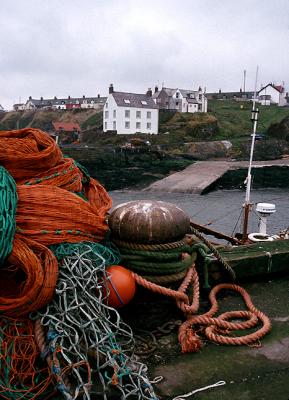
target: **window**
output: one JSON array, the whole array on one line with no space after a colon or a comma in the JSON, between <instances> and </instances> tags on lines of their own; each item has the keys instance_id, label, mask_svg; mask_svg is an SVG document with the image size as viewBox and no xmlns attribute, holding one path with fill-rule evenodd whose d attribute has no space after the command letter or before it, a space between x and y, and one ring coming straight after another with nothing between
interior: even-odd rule
<instances>
[{"instance_id":1,"label":"window","mask_svg":"<svg viewBox=\"0 0 289 400\"><path fill-rule=\"evenodd\" d=\"M124 103L126 104L130 104L130 100L128 99L124 99Z\"/></svg>"},{"instance_id":2,"label":"window","mask_svg":"<svg viewBox=\"0 0 289 400\"><path fill-rule=\"evenodd\" d=\"M109 117L109 111L105 111L105 119L108 119Z\"/></svg>"},{"instance_id":3,"label":"window","mask_svg":"<svg viewBox=\"0 0 289 400\"><path fill-rule=\"evenodd\" d=\"M107 130L107 122L105 122L105 130Z\"/></svg>"},{"instance_id":4,"label":"window","mask_svg":"<svg viewBox=\"0 0 289 400\"><path fill-rule=\"evenodd\" d=\"M151 113L149 110L147 113L147 119L151 119Z\"/></svg>"},{"instance_id":5,"label":"window","mask_svg":"<svg viewBox=\"0 0 289 400\"><path fill-rule=\"evenodd\" d=\"M113 130L116 130L116 121L113 121Z\"/></svg>"},{"instance_id":6,"label":"window","mask_svg":"<svg viewBox=\"0 0 289 400\"><path fill-rule=\"evenodd\" d=\"M177 91L176 96L177 100L179 97L179 93Z\"/></svg>"},{"instance_id":7,"label":"window","mask_svg":"<svg viewBox=\"0 0 289 400\"><path fill-rule=\"evenodd\" d=\"M130 110L125 110L125 118L130 118Z\"/></svg>"},{"instance_id":8,"label":"window","mask_svg":"<svg viewBox=\"0 0 289 400\"><path fill-rule=\"evenodd\" d=\"M180 105L179 104L178 100L176 103L176 106Z\"/></svg>"},{"instance_id":9,"label":"window","mask_svg":"<svg viewBox=\"0 0 289 400\"><path fill-rule=\"evenodd\" d=\"M141 126L141 123L140 122L136 122L136 129L139 130L140 130Z\"/></svg>"},{"instance_id":10,"label":"window","mask_svg":"<svg viewBox=\"0 0 289 400\"><path fill-rule=\"evenodd\" d=\"M136 118L141 118L141 111L136 111Z\"/></svg>"},{"instance_id":11,"label":"window","mask_svg":"<svg viewBox=\"0 0 289 400\"><path fill-rule=\"evenodd\" d=\"M147 123L147 129L151 129L151 123Z\"/></svg>"},{"instance_id":12,"label":"window","mask_svg":"<svg viewBox=\"0 0 289 400\"><path fill-rule=\"evenodd\" d=\"M142 106L143 105L147 105L148 104L147 101L141 101Z\"/></svg>"},{"instance_id":13,"label":"window","mask_svg":"<svg viewBox=\"0 0 289 400\"><path fill-rule=\"evenodd\" d=\"M199 94L199 99L201 102L202 98L202 94Z\"/></svg>"},{"instance_id":14,"label":"window","mask_svg":"<svg viewBox=\"0 0 289 400\"><path fill-rule=\"evenodd\" d=\"M108 108L108 103L106 103L106 108Z\"/></svg>"},{"instance_id":15,"label":"window","mask_svg":"<svg viewBox=\"0 0 289 400\"><path fill-rule=\"evenodd\" d=\"M113 110L113 118L116 118L116 110Z\"/></svg>"},{"instance_id":16,"label":"window","mask_svg":"<svg viewBox=\"0 0 289 400\"><path fill-rule=\"evenodd\" d=\"M130 123L131 122L127 121L125 123L125 128L128 129L130 128Z\"/></svg>"}]
</instances>

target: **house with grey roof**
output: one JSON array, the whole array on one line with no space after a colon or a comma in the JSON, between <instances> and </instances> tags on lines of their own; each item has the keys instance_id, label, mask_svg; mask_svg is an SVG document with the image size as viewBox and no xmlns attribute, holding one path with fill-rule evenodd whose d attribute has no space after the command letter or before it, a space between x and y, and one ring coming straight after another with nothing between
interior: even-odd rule
<instances>
[{"instance_id":1,"label":"house with grey roof","mask_svg":"<svg viewBox=\"0 0 289 400\"><path fill-rule=\"evenodd\" d=\"M158 115L159 111L157 106L152 97L152 91L149 89L146 94L140 94L114 91L112 83L109 88L109 94L105 103L103 111L103 128L104 132L113 131L119 134L132 134L139 133L158 134Z\"/></svg>"},{"instance_id":2,"label":"house with grey roof","mask_svg":"<svg viewBox=\"0 0 289 400\"><path fill-rule=\"evenodd\" d=\"M81 97L76 97L74 98L70 96L66 98L59 98L55 97L50 99L45 99L42 97L39 99L34 99L30 96L24 107L25 110L49 109L60 110L82 109L92 108L97 109L101 111L103 107L107 97L102 97L98 95L94 97L87 97L84 95ZM17 105L14 105L14 109L15 109Z\"/></svg>"},{"instance_id":3,"label":"house with grey roof","mask_svg":"<svg viewBox=\"0 0 289 400\"><path fill-rule=\"evenodd\" d=\"M200 86L198 90L193 90L174 88L176 89L163 87L160 91L156 85L152 98L153 97L159 109L164 110L168 110L177 111L182 113L187 112L191 113L200 112L207 112L207 98L204 92Z\"/></svg>"},{"instance_id":4,"label":"house with grey roof","mask_svg":"<svg viewBox=\"0 0 289 400\"><path fill-rule=\"evenodd\" d=\"M253 101L254 97L254 91L243 91L240 87L240 90L238 91L223 92L220 88L218 92L214 92L208 93L206 94L208 99L211 100L226 100L243 101L241 102L248 101Z\"/></svg>"}]
</instances>

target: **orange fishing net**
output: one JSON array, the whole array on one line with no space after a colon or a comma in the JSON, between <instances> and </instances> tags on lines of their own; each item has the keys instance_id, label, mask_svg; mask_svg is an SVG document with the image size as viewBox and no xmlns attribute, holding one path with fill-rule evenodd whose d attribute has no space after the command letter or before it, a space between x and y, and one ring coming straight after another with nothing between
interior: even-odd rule
<instances>
[{"instance_id":1,"label":"orange fishing net","mask_svg":"<svg viewBox=\"0 0 289 400\"><path fill-rule=\"evenodd\" d=\"M33 177L28 180L24 178L20 178L17 180L17 184L34 185L32 184L52 185L60 187L67 190L77 192L81 192L82 188L82 181L83 175L79 169L76 165L73 159L69 158L64 158L54 167L42 173L33 175Z\"/></svg>"},{"instance_id":2,"label":"orange fishing net","mask_svg":"<svg viewBox=\"0 0 289 400\"><path fill-rule=\"evenodd\" d=\"M0 311L7 316L20 317L37 310L44 306L51 301L53 296L58 274L58 264L55 256L48 248L26 237L16 234L14 240L12 252L4 266L0 267Z\"/></svg>"},{"instance_id":3,"label":"orange fishing net","mask_svg":"<svg viewBox=\"0 0 289 400\"><path fill-rule=\"evenodd\" d=\"M104 238L108 230L106 215L112 204L110 197L100 183L93 179L70 158L65 158L52 138L40 130L30 128L13 131L0 131L0 163L12 176L16 182L11 190L17 191L18 201L16 212L16 233L14 237L12 252L0 268L0 313L4 316L0 321L0 397L6 399L26 399L47 398L53 396L52 375L48 367L42 367L34 334L34 324L27 316L32 312L42 308L52 300L58 276L58 265L56 257L47 246L63 242L100 241ZM4 215L4 225L11 223Z\"/></svg>"},{"instance_id":4,"label":"orange fishing net","mask_svg":"<svg viewBox=\"0 0 289 400\"><path fill-rule=\"evenodd\" d=\"M0 398L9 400L14 399L37 399L41 394L45 399L52 393L56 394L52 385L52 374L46 362L41 361L40 354L34 335L34 327L35 323L28 319L17 320L10 318L2 318L0 321L0 379L1 383L0 388Z\"/></svg>"},{"instance_id":5,"label":"orange fishing net","mask_svg":"<svg viewBox=\"0 0 289 400\"><path fill-rule=\"evenodd\" d=\"M101 241L108 230L108 226L106 222L106 213L110 204L107 194L105 199L106 203L103 202L102 193L98 196L94 194L92 205L75 194L54 186L36 185L29 186L17 185L18 199L16 221L18 232L43 244L48 245L65 242L78 242L87 240L92 241Z\"/></svg>"},{"instance_id":6,"label":"orange fishing net","mask_svg":"<svg viewBox=\"0 0 289 400\"><path fill-rule=\"evenodd\" d=\"M16 181L21 180L28 180L35 175L43 173L56 166L63 158L61 151L54 141L50 136L39 130L30 128L11 131L0 131L0 164L6 168Z\"/></svg>"}]
</instances>

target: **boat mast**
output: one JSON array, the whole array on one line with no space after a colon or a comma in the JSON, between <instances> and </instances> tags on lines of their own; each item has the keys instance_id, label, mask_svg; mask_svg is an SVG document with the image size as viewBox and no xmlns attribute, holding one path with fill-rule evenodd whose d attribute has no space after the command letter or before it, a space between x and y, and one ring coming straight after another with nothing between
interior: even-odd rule
<instances>
[{"instance_id":1,"label":"boat mast","mask_svg":"<svg viewBox=\"0 0 289 400\"><path fill-rule=\"evenodd\" d=\"M245 242L248 236L248 225L249 215L251 207L250 199L251 185L251 173L253 157L256 133L258 117L259 110L256 106L256 96L257 88L258 72L259 68L257 65L256 73L255 86L253 103L252 110L252 115L251 119L253 124L253 131L251 145L249 164L248 168L248 172L246 180L246 191L245 202L243 205L243 226L242 241Z\"/></svg>"}]
</instances>

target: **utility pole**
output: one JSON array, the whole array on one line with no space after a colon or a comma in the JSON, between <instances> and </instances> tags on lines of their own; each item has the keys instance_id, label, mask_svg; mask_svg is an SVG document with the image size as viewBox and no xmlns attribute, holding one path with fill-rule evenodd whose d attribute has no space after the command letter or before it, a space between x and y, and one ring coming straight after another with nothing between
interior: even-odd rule
<instances>
[{"instance_id":1,"label":"utility pole","mask_svg":"<svg viewBox=\"0 0 289 400\"><path fill-rule=\"evenodd\" d=\"M246 90L246 70L244 70L244 74L243 87L243 92L247 91Z\"/></svg>"}]
</instances>

